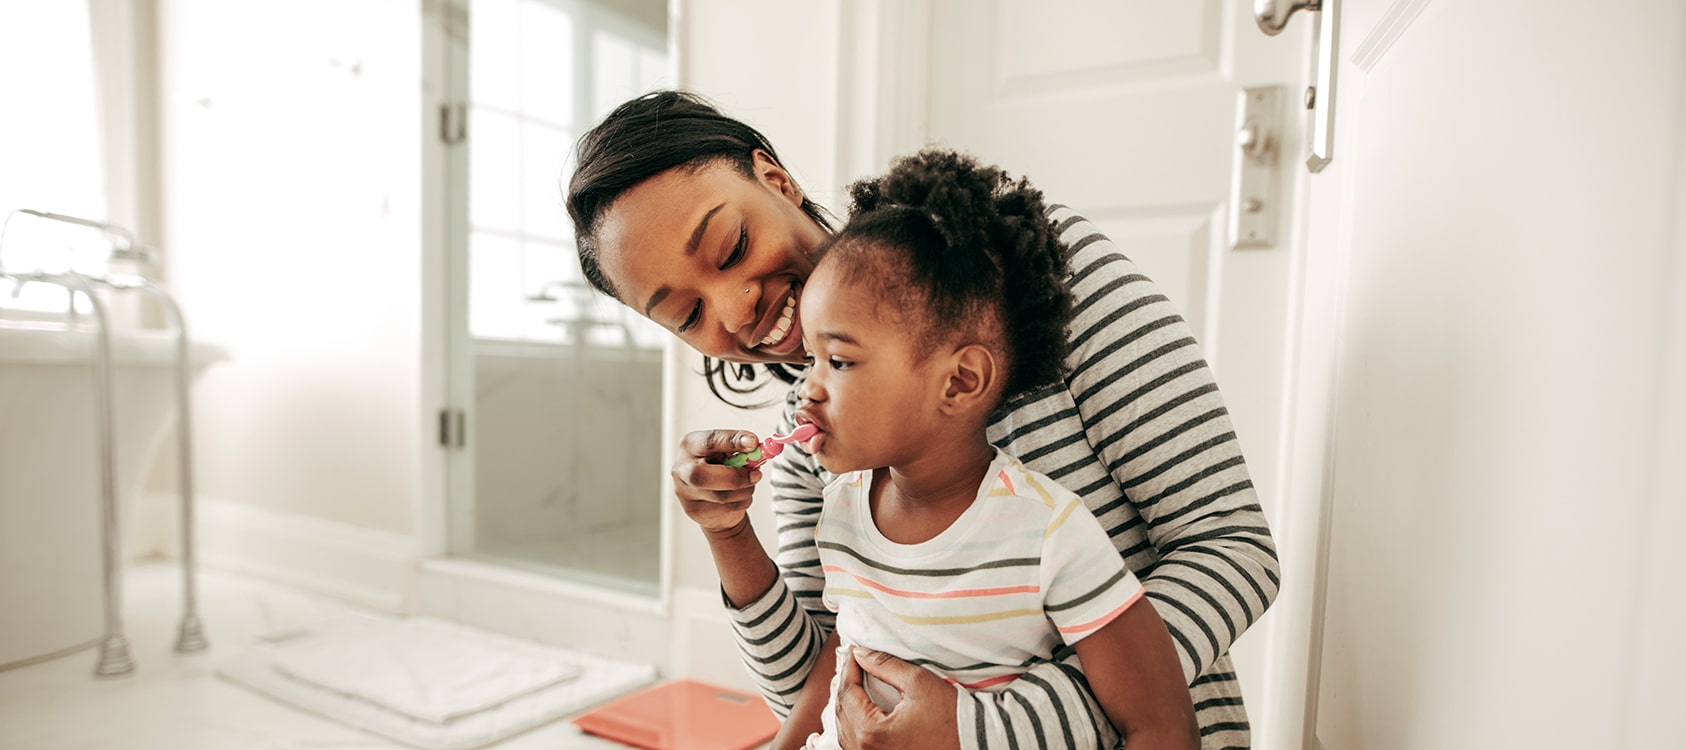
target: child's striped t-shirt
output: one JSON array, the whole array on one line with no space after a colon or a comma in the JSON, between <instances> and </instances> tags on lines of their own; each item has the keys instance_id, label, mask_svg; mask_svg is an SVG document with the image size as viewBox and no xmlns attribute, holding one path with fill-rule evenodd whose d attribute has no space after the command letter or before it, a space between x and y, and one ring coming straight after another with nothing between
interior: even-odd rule
<instances>
[{"instance_id":1,"label":"child's striped t-shirt","mask_svg":"<svg viewBox=\"0 0 1686 750\"><path fill-rule=\"evenodd\" d=\"M1123 562L1107 534L1078 496L999 450L973 503L948 529L920 544L898 544L887 539L873 522L869 501L872 471L840 474L826 489L816 536L825 577L823 602L836 616L841 642L880 650L925 667L968 689L987 690L1005 685L1039 661L1050 660L1060 646L1073 644L1105 625L1142 597L1143 587Z\"/></svg>"}]
</instances>

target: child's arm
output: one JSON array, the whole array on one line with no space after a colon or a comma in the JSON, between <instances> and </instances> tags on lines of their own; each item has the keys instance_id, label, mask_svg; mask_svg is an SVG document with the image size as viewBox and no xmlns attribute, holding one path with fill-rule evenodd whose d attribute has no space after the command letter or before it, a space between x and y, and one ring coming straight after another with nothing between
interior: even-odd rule
<instances>
[{"instance_id":1,"label":"child's arm","mask_svg":"<svg viewBox=\"0 0 1686 750\"><path fill-rule=\"evenodd\" d=\"M1176 650L1165 624L1144 596L1096 631L1074 644L1092 691L1115 727L1124 734L1128 750L1151 750L1161 748L1198 749L1200 742L1199 727Z\"/></svg>"},{"instance_id":2,"label":"child's arm","mask_svg":"<svg viewBox=\"0 0 1686 750\"><path fill-rule=\"evenodd\" d=\"M836 653L840 643L838 634L834 631L822 647L794 704L790 713L769 747L772 750L796 750L804 746L809 736L822 730L821 716L830 696L830 687L836 671Z\"/></svg>"}]
</instances>

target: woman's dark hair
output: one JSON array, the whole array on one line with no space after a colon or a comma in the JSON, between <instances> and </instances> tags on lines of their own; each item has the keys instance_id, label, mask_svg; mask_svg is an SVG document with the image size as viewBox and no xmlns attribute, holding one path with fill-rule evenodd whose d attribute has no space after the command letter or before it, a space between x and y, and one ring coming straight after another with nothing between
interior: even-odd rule
<instances>
[{"instance_id":1,"label":"woman's dark hair","mask_svg":"<svg viewBox=\"0 0 1686 750\"><path fill-rule=\"evenodd\" d=\"M723 113L701 96L685 91L663 90L649 93L623 103L579 139L576 148L576 168L566 187L566 205L574 226L579 263L586 280L599 292L621 299L599 264L596 234L605 210L627 191L650 178L674 168L696 170L721 162L732 166L747 179L754 179L753 152L761 149L783 168L773 145L756 129ZM759 406L733 402L724 392L740 395L754 392L774 378L787 383L795 382L798 367L767 363L764 376L755 372L755 366L720 361L704 356L704 374L713 393L724 402L739 406ZM800 209L828 231L833 227L825 210L804 195Z\"/></svg>"},{"instance_id":2,"label":"woman's dark hair","mask_svg":"<svg viewBox=\"0 0 1686 750\"><path fill-rule=\"evenodd\" d=\"M825 262L836 263L845 280L869 280L890 297L885 304L916 316L926 349L968 333L999 344L1005 355L1007 373L1003 400L1060 380L1067 373L1068 327L1074 314L1074 299L1067 285L1068 259L1046 210L1041 192L1022 179L1015 181L1002 170L953 151L929 149L897 160L886 175L851 185L851 219L823 248Z\"/></svg>"}]
</instances>

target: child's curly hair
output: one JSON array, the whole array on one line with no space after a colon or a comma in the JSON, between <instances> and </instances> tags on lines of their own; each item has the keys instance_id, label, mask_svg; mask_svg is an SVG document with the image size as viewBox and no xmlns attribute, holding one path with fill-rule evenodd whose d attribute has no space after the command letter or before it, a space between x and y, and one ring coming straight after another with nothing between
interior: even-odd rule
<instances>
[{"instance_id":1,"label":"child's curly hair","mask_svg":"<svg viewBox=\"0 0 1686 750\"><path fill-rule=\"evenodd\" d=\"M1074 313L1074 298L1066 284L1069 259L1045 210L1042 193L1023 178L1016 181L998 167L980 164L970 156L947 150L929 149L898 159L884 176L851 185L851 216L845 227L821 249L847 282L875 284L883 302L898 309L918 331L925 351L965 336L1002 352L1006 373L1003 400L1060 380L1068 371L1065 361L1069 348L1067 330Z\"/></svg>"}]
</instances>

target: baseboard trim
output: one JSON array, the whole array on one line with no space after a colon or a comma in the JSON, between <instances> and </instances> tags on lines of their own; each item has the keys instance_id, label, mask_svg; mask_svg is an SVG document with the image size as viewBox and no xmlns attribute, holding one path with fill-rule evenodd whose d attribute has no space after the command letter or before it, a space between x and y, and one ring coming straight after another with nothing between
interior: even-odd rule
<instances>
[{"instance_id":1,"label":"baseboard trim","mask_svg":"<svg viewBox=\"0 0 1686 750\"><path fill-rule=\"evenodd\" d=\"M201 498L197 501L199 562L205 566L265 579L398 615L412 612L418 559L416 541L406 535L223 500Z\"/></svg>"},{"instance_id":2,"label":"baseboard trim","mask_svg":"<svg viewBox=\"0 0 1686 750\"><path fill-rule=\"evenodd\" d=\"M654 666L663 676L670 675L670 620L662 601L617 593L472 560L428 558L420 562L414 613L440 618L526 640Z\"/></svg>"}]
</instances>

